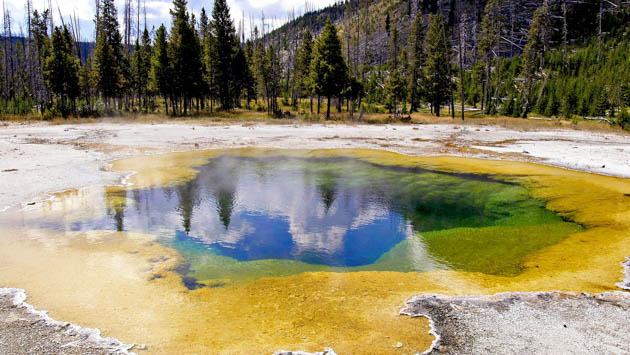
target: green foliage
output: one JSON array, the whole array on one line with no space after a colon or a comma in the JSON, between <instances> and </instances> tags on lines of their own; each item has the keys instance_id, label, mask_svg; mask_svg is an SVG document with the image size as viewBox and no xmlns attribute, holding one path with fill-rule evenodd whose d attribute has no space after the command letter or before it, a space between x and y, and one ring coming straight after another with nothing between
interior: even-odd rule
<instances>
[{"instance_id":1,"label":"green foliage","mask_svg":"<svg viewBox=\"0 0 630 355\"><path fill-rule=\"evenodd\" d=\"M302 41L298 50L295 61L294 81L294 85L299 97L304 97L304 95L311 93L310 74L310 69L313 53L313 38L311 32L307 29L302 36Z\"/></svg>"},{"instance_id":2,"label":"green foliage","mask_svg":"<svg viewBox=\"0 0 630 355\"><path fill-rule=\"evenodd\" d=\"M173 8L171 12L173 24L169 40L168 49L168 55L170 75L170 82L173 108L174 114L186 114L192 98L199 97L202 85L201 44L193 23L187 9L187 0L173 0Z\"/></svg>"},{"instance_id":3,"label":"green foliage","mask_svg":"<svg viewBox=\"0 0 630 355\"><path fill-rule=\"evenodd\" d=\"M424 26L421 16L417 16L412 25L408 43L408 50L410 58L409 67L408 99L409 99L411 106L410 111L413 112L417 111L425 95L424 91L425 81L426 81L423 70L426 59L424 48L425 37Z\"/></svg>"},{"instance_id":4,"label":"green foliage","mask_svg":"<svg viewBox=\"0 0 630 355\"><path fill-rule=\"evenodd\" d=\"M104 0L101 2L100 13L96 22L96 41L94 53L94 63L97 76L97 85L101 94L106 100L109 105L109 99L118 97L122 94L126 84L124 75L125 73L125 58L123 54L122 40L120 34L116 8L113 0Z\"/></svg>"},{"instance_id":5,"label":"green foliage","mask_svg":"<svg viewBox=\"0 0 630 355\"><path fill-rule=\"evenodd\" d=\"M46 59L44 67L44 77L48 86L59 99L58 104L59 110L64 117L75 110L75 101L79 94L79 63L73 54L74 44L68 29L64 25L63 29L59 27L54 28L49 55Z\"/></svg>"},{"instance_id":6,"label":"green foliage","mask_svg":"<svg viewBox=\"0 0 630 355\"><path fill-rule=\"evenodd\" d=\"M523 66L524 86L524 91L526 99L525 116L529 112L530 106L533 82L536 80L542 64L548 42L547 33L549 25L549 7L546 1L542 6L535 11L532 23L528 33L528 40L522 55L524 62Z\"/></svg>"},{"instance_id":7,"label":"green foliage","mask_svg":"<svg viewBox=\"0 0 630 355\"><path fill-rule=\"evenodd\" d=\"M170 78L171 74L169 66L168 49L167 34L166 29L162 24L156 32L156 37L152 53L149 83L149 87L151 91L164 97L170 96Z\"/></svg>"},{"instance_id":8,"label":"green foliage","mask_svg":"<svg viewBox=\"0 0 630 355\"><path fill-rule=\"evenodd\" d=\"M311 70L310 81L314 92L318 95L324 96L328 98L327 112L326 117L330 119L330 99L334 96L339 97L345 87L348 75L348 69L342 54L341 47L341 42L337 34L337 30L330 20L327 21L323 32L316 42L314 47L313 56L311 63Z\"/></svg>"},{"instance_id":9,"label":"green foliage","mask_svg":"<svg viewBox=\"0 0 630 355\"><path fill-rule=\"evenodd\" d=\"M136 41L131 59L131 65L133 81L133 88L139 101L143 96L145 99L144 105L146 110L147 101L146 99L149 93L149 74L151 66L151 42L148 30L145 28L142 35L142 42L140 43Z\"/></svg>"},{"instance_id":10,"label":"green foliage","mask_svg":"<svg viewBox=\"0 0 630 355\"><path fill-rule=\"evenodd\" d=\"M427 56L425 70L424 74L427 82L426 89L427 98L437 116L440 116L440 109L443 104L447 102L450 95L451 85L450 70L451 46L447 41L446 22L442 14L431 16L431 21L428 29L426 41L426 50Z\"/></svg>"},{"instance_id":11,"label":"green foliage","mask_svg":"<svg viewBox=\"0 0 630 355\"><path fill-rule=\"evenodd\" d=\"M627 130L630 130L630 114L629 114L627 109L622 109L616 122L619 126Z\"/></svg>"},{"instance_id":12,"label":"green foliage","mask_svg":"<svg viewBox=\"0 0 630 355\"><path fill-rule=\"evenodd\" d=\"M212 28L215 39L213 50L215 52L214 57L214 79L217 84L217 95L223 109L230 109L234 106L235 100L239 95L235 90L238 73L234 72L233 61L237 54L238 40L233 22L230 16L230 10L225 0L215 0L212 15Z\"/></svg>"},{"instance_id":13,"label":"green foliage","mask_svg":"<svg viewBox=\"0 0 630 355\"><path fill-rule=\"evenodd\" d=\"M391 112L397 116L403 113L405 109L405 103L404 101L407 97L407 84L403 78L398 70L394 70L390 75L390 77L385 87L385 91L388 100L388 104L391 105ZM399 110L398 104L402 102L402 110Z\"/></svg>"}]
</instances>

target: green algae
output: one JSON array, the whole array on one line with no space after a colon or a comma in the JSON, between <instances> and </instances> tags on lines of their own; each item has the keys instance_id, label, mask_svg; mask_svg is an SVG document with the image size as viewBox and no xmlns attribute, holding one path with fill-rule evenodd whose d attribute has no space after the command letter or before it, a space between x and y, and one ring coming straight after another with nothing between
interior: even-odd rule
<instances>
[{"instance_id":1,"label":"green algae","mask_svg":"<svg viewBox=\"0 0 630 355\"><path fill-rule=\"evenodd\" d=\"M425 233L421 235L432 255L456 270L483 273L500 276L516 276L523 270L522 261L525 257L543 248L556 244L569 235L583 231L581 227L573 223L559 222L529 226L500 226L477 228L463 228Z\"/></svg>"}]
</instances>

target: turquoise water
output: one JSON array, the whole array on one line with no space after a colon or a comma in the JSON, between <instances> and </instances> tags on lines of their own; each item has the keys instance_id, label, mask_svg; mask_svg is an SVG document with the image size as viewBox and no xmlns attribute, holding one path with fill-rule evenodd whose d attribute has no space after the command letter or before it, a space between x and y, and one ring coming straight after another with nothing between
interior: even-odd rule
<instances>
[{"instance_id":1,"label":"turquoise water","mask_svg":"<svg viewBox=\"0 0 630 355\"><path fill-rule=\"evenodd\" d=\"M235 280L248 280L269 276L285 276L305 271L425 271L439 269L454 269L504 275L516 274L521 271L520 261L524 256L555 243L582 227L563 220L546 209L544 203L530 197L524 187L482 176L449 174L425 170L378 166L352 159L244 158L225 155L197 168L197 178L178 185L108 192L107 200L128 202L111 204L103 218L81 220L68 226L53 220L38 221L40 227L78 231L93 230L116 230L156 234L160 242L180 251L189 263L184 272L191 287L199 280L215 280L206 283L217 287Z\"/></svg>"}]
</instances>

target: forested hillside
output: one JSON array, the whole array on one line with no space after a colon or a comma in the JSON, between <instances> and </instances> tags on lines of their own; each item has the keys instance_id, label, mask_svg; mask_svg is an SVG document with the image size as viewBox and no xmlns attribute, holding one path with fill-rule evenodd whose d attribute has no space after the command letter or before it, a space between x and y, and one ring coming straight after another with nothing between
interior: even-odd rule
<instances>
[{"instance_id":1,"label":"forested hillside","mask_svg":"<svg viewBox=\"0 0 630 355\"><path fill-rule=\"evenodd\" d=\"M28 37L16 41L10 30L10 17L5 13L4 39L2 43L0 112L7 114L38 114L44 117L67 116L89 116L127 112L160 112L171 115L201 114L238 108L266 111L271 115L320 114L323 106L329 119L332 107L354 119L373 112L389 112L394 119L402 119L417 111L465 117L465 112L521 117L536 116L601 119L623 126L630 125L627 109L630 104L629 1L509 0L350 0L308 13L267 34L265 23L246 34L237 30L225 0L216 0L212 9L196 16L189 11L186 0L173 0L172 27L141 28L141 21L126 15L123 25L118 23L118 10L112 0L99 0L95 15L96 33L93 47L77 44L77 22L53 28L49 9L29 11ZM125 0L125 14L134 1ZM136 27L136 40L131 34Z\"/></svg>"}]
</instances>

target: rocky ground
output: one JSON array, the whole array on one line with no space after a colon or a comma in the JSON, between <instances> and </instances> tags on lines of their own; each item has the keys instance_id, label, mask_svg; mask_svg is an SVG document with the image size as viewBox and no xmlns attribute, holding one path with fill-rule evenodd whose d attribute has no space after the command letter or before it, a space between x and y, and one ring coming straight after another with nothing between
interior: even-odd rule
<instances>
[{"instance_id":1,"label":"rocky ground","mask_svg":"<svg viewBox=\"0 0 630 355\"><path fill-rule=\"evenodd\" d=\"M271 125L255 123L224 125L211 125L195 122L144 124L102 122L94 124L49 125L45 124L5 124L0 127L0 211L35 203L46 198L52 192L86 186L118 183L122 176L108 171L109 161L125 157L187 150L255 146L260 147L313 149L332 148L359 148L382 149L413 155L451 155L529 161L561 167L630 178L630 136L622 134L590 132L567 129L540 129L524 130L485 125L436 124L432 125L350 125L297 124ZM627 294L583 295L546 293L542 294L511 294L472 297L420 296L410 301L402 312L414 316L427 316L432 320L439 338L432 351L442 353L630 353L630 303ZM102 354L116 352L107 342L95 342L72 325L44 321L41 314L27 307L16 307L10 294L0 294L0 354ZM620 288L628 288L630 276L620 274Z\"/></svg>"},{"instance_id":2,"label":"rocky ground","mask_svg":"<svg viewBox=\"0 0 630 355\"><path fill-rule=\"evenodd\" d=\"M410 316L424 316L430 319L435 332L439 336L429 354L482 354L486 353L519 354L630 354L630 327L627 322L630 317L630 293L618 292L594 295L551 292L549 293L509 293L490 296L462 296L452 297L437 295L420 295L409 301L401 313Z\"/></svg>"},{"instance_id":3,"label":"rocky ground","mask_svg":"<svg viewBox=\"0 0 630 355\"><path fill-rule=\"evenodd\" d=\"M115 354L119 355L128 354L128 350L132 346L119 343L116 339L102 338L97 330L80 328L69 323L57 322L47 317L43 312L37 311L24 302L25 295L21 290L7 289L0 289L0 354L20 354L55 355L59 354L70 355L78 354L107 355Z\"/></svg>"}]
</instances>

